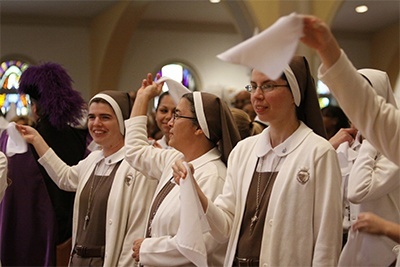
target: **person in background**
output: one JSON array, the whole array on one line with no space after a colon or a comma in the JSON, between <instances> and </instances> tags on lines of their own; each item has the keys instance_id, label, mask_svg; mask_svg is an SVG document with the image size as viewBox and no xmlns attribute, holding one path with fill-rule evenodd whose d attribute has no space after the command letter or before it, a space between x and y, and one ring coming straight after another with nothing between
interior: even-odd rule
<instances>
[{"instance_id":1,"label":"person in background","mask_svg":"<svg viewBox=\"0 0 400 267\"><path fill-rule=\"evenodd\" d=\"M398 180L400 173L399 167L381 154L365 138L360 145L357 156L351 168L347 183L343 182L347 188L345 197L350 203L348 221L353 225L360 212L371 212L385 219L400 224L400 184ZM348 240L342 252L339 262L339 266L388 266L394 262L396 258L392 251L396 243L386 237L357 233L350 230ZM378 70L370 69L361 69L358 72L367 79L375 91L389 103L397 107L393 92L386 73Z\"/></svg>"},{"instance_id":2,"label":"person in background","mask_svg":"<svg viewBox=\"0 0 400 267\"><path fill-rule=\"evenodd\" d=\"M303 36L300 40L306 45L316 50L320 58L322 63L318 71L318 76L328 87L349 119L374 147L384 155L398 165L400 164L400 111L391 104L387 104L385 100L374 92L367 80L357 73L357 71L338 44L337 41L329 28L322 20L314 16L308 15L303 15Z\"/></svg>"},{"instance_id":3,"label":"person in background","mask_svg":"<svg viewBox=\"0 0 400 267\"><path fill-rule=\"evenodd\" d=\"M251 120L254 121L257 115L251 103L247 103L249 104L245 104L242 109L244 111L248 114ZM265 128L264 126L263 128Z\"/></svg>"},{"instance_id":4,"label":"person in background","mask_svg":"<svg viewBox=\"0 0 400 267\"><path fill-rule=\"evenodd\" d=\"M250 93L245 90L241 90L234 96L233 103L233 107L240 109L244 109L243 108L245 105L250 103Z\"/></svg>"},{"instance_id":5,"label":"person in background","mask_svg":"<svg viewBox=\"0 0 400 267\"><path fill-rule=\"evenodd\" d=\"M244 111L240 109L234 108L230 109L237 126L242 140L250 136L252 136L258 134L262 132L264 128L259 124L251 120L248 114Z\"/></svg>"},{"instance_id":6,"label":"person in background","mask_svg":"<svg viewBox=\"0 0 400 267\"><path fill-rule=\"evenodd\" d=\"M14 122L18 124L33 126L34 125L34 121L28 116L24 116L20 115L21 116L16 116L11 119L10 122Z\"/></svg>"},{"instance_id":7,"label":"person in background","mask_svg":"<svg viewBox=\"0 0 400 267\"><path fill-rule=\"evenodd\" d=\"M67 265L71 248L72 220L74 193L62 190L53 182L44 169L37 163L38 155L30 145L25 153L17 154L10 153L8 131L4 131L0 139L0 148L8 157L8 176L13 182L7 189L3 200L0 206L0 258L4 266L44 266ZM87 130L75 128L82 116L84 101L79 92L72 88L72 79L63 67L55 63L45 63L40 65L27 68L23 73L20 80L19 93L29 95L32 102L31 106L32 116L36 124L35 128L52 147L57 155L69 164L75 164L84 157L86 150L86 142Z\"/></svg>"},{"instance_id":8,"label":"person in background","mask_svg":"<svg viewBox=\"0 0 400 267\"><path fill-rule=\"evenodd\" d=\"M164 92L159 96L156 110L155 119L158 127L161 131L163 135L162 138L156 141L157 145L158 145L162 148L170 148L168 144L169 140L169 132L171 128L169 124L170 119L171 119L173 114L175 111L176 105L172 98L169 94L168 92Z\"/></svg>"},{"instance_id":9,"label":"person in background","mask_svg":"<svg viewBox=\"0 0 400 267\"><path fill-rule=\"evenodd\" d=\"M345 128L349 128L350 124L346 116L340 107L329 105L321 109L322 114L324 126L326 130L327 134L327 138L328 140L332 138L340 129Z\"/></svg>"},{"instance_id":10,"label":"person in background","mask_svg":"<svg viewBox=\"0 0 400 267\"><path fill-rule=\"evenodd\" d=\"M153 82L152 75L148 74L147 79L143 80L142 86L137 92L137 98L131 114L131 119L126 121L127 135L125 141L127 161L135 168L147 177L157 179L159 182L152 201L145 237L134 241L132 256L141 264L147 266L191 266L195 265L188 258L179 251L177 237L176 237L180 223L180 189L173 183L172 174L172 164L178 159L182 158L191 163L196 171L195 179L210 199L214 199L221 193L226 173L226 160L231 150L240 139L239 133L228 107L223 100L212 94L203 92L186 93L182 96L169 123L170 128L169 145L175 149L159 149L148 144L146 132L147 110L149 101L160 94L162 85ZM227 242L218 242L207 233L203 234L208 254L208 266L222 266Z\"/></svg>"},{"instance_id":11,"label":"person in background","mask_svg":"<svg viewBox=\"0 0 400 267\"><path fill-rule=\"evenodd\" d=\"M128 93L115 91L103 91L92 98L89 103L88 122L88 128L94 142L100 145L101 149L94 151L76 165L70 166L62 161L33 128L22 126L17 127L25 139L34 146L39 156L39 162L58 186L65 190L77 192L74 207L73 233L70 266L133 266L134 262L130 255L131 244L137 238L141 236L145 228L145 222L151 198L149 198L154 192L156 181L148 179L133 169L124 159L125 150L124 145L125 126L123 121L129 117L133 102Z\"/></svg>"},{"instance_id":12,"label":"person in background","mask_svg":"<svg viewBox=\"0 0 400 267\"><path fill-rule=\"evenodd\" d=\"M229 157L226 182L222 193L214 202L206 197L197 186L197 191L205 213L211 228L210 234L221 242L229 241L224 266L336 266L341 249L342 229L341 179L336 153L327 140L314 84L307 61L304 57L295 56L291 61L280 78L273 80L255 68L252 72L250 84L246 87L251 93L251 100L254 108L261 120L268 122L269 126L260 134L246 139L238 143ZM177 183L188 174L180 161L174 165L174 178Z\"/></svg>"}]
</instances>

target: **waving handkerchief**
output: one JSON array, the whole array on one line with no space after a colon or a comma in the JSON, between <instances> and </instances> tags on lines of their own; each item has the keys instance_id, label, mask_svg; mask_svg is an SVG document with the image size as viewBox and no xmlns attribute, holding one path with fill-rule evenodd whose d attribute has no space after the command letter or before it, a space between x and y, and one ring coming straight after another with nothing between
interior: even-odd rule
<instances>
[{"instance_id":1,"label":"waving handkerchief","mask_svg":"<svg viewBox=\"0 0 400 267\"><path fill-rule=\"evenodd\" d=\"M197 266L207 266L207 253L205 244L203 238L203 233L209 232L210 228L202 208L193 180L193 176L187 163L184 163L188 174L186 179L181 179L180 186L181 212L180 210L180 225L176 237L177 246L179 251L183 255Z\"/></svg>"},{"instance_id":2,"label":"waving handkerchief","mask_svg":"<svg viewBox=\"0 0 400 267\"><path fill-rule=\"evenodd\" d=\"M6 147L6 154L9 158L10 157L16 154L21 154L26 152L28 148L27 149L27 144L26 142L18 131L15 126L15 122L11 122L7 127L7 132L9 136Z\"/></svg>"},{"instance_id":3,"label":"waving handkerchief","mask_svg":"<svg viewBox=\"0 0 400 267\"><path fill-rule=\"evenodd\" d=\"M303 36L303 21L301 16L294 13L279 19L271 26L259 34L254 36L222 53L217 56L219 59L226 61L247 66L259 70L269 77L270 79L275 80L279 78L283 71L294 55L300 38Z\"/></svg>"},{"instance_id":4,"label":"waving handkerchief","mask_svg":"<svg viewBox=\"0 0 400 267\"><path fill-rule=\"evenodd\" d=\"M172 99L176 105L177 105L182 96L187 93L191 93L191 91L185 87L185 86L169 77L164 76L159 79L155 82L159 84L164 82L166 83L169 90L169 93Z\"/></svg>"}]
</instances>

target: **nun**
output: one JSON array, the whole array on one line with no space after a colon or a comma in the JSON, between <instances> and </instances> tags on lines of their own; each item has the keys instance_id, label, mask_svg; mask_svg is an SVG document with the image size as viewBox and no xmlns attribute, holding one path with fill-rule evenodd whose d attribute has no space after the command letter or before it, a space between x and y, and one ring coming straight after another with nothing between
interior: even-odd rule
<instances>
[{"instance_id":1,"label":"nun","mask_svg":"<svg viewBox=\"0 0 400 267\"><path fill-rule=\"evenodd\" d=\"M131 118L124 123L128 132L125 140L126 152L126 160L135 168L149 178L153 178L159 181L152 203L147 223L147 229L144 237L135 241L133 245L133 257L144 266L195 266L193 262L180 252L176 236L181 223L180 216L181 203L179 186L174 183L172 169L174 162L181 158L191 163L195 171L194 178L208 197L213 200L222 192L226 174L226 161L230 152L239 140L240 136L228 106L219 98L213 94L202 92L187 93L182 96L169 123L171 128L169 132L169 144L173 149L158 149L148 144L146 127L147 119L146 113L149 101L160 94L162 83L154 83L150 73L146 79L142 81L142 86L137 92L137 97L131 114ZM226 241L220 242L206 232L198 241L205 242L208 255L207 266L222 266L227 245ZM170 86L171 81L166 81L170 90L170 94L174 94L176 90L181 90L183 86L175 83L175 86Z\"/></svg>"},{"instance_id":2,"label":"nun","mask_svg":"<svg viewBox=\"0 0 400 267\"><path fill-rule=\"evenodd\" d=\"M392 162L373 147L369 140L363 138L362 142L359 148L357 157L351 167L347 183L343 185L347 187L346 199L350 202L348 219L351 226L355 223L360 213L371 212L388 221L398 224L400 224L400 185L399 180L400 174L400 170L399 166ZM339 266L393 266L396 259L396 254L391 250L398 244L385 235L375 235L350 228L348 240L342 251L339 261ZM386 100L386 102L397 108L395 99L387 73L379 70L371 69L362 69L358 71L370 84L377 94ZM362 136L360 132L356 135Z\"/></svg>"},{"instance_id":3,"label":"nun","mask_svg":"<svg viewBox=\"0 0 400 267\"><path fill-rule=\"evenodd\" d=\"M206 197L201 191L197 190L211 230L210 234L220 242L228 242L227 252L223 266L336 266L340 254L342 233L341 186L341 175L335 150L325 138L325 133L313 79L305 57L295 56L278 79L272 79L257 69L252 70L250 83L246 88L251 94L251 101L255 111L261 120L268 122L269 126L261 134L247 138L237 144L229 156L226 181L221 195L214 201ZM180 182L180 178L184 178L186 173L181 165L177 162L174 171L175 182Z\"/></svg>"},{"instance_id":4,"label":"nun","mask_svg":"<svg viewBox=\"0 0 400 267\"><path fill-rule=\"evenodd\" d=\"M103 91L92 98L89 103L88 120L88 127L93 140L101 148L92 152L84 159L74 166L70 166L63 162L47 144L36 130L28 126L19 125L17 128L27 142L32 144L40 157L38 161L45 169L54 182L62 189L67 191L76 192L73 215L73 223L72 248L69 266L133 266L134 262L130 255L132 241L141 236L145 226L145 216L149 207L150 199L145 197L154 193L156 182L146 178L130 166L124 159L125 152L124 143L125 130L124 122L129 116L133 103L128 93L115 91Z\"/></svg>"}]
</instances>

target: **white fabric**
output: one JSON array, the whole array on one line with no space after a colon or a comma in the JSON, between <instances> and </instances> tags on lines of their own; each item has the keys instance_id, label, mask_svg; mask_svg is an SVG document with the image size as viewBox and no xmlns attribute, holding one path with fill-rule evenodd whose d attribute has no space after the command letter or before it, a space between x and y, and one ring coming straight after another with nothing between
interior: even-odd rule
<instances>
[{"instance_id":1,"label":"white fabric","mask_svg":"<svg viewBox=\"0 0 400 267\"><path fill-rule=\"evenodd\" d=\"M393 251L397 257L396 266L396 267L400 267L400 245L396 245L393 249Z\"/></svg>"},{"instance_id":2,"label":"white fabric","mask_svg":"<svg viewBox=\"0 0 400 267\"><path fill-rule=\"evenodd\" d=\"M295 104L298 107L300 105L301 101L301 95L299 85L295 76L295 75L289 65L287 65L284 70L285 75L289 84L292 94L294 98Z\"/></svg>"},{"instance_id":3,"label":"white fabric","mask_svg":"<svg viewBox=\"0 0 400 267\"><path fill-rule=\"evenodd\" d=\"M5 191L8 185L7 182L7 159L4 153L0 152L0 203L4 197Z\"/></svg>"},{"instance_id":4,"label":"white fabric","mask_svg":"<svg viewBox=\"0 0 400 267\"><path fill-rule=\"evenodd\" d=\"M169 94L176 105L178 104L182 96L187 93L191 93L191 91L187 88L185 86L169 77L164 76L159 79L155 82L158 84L165 82L166 83L168 88Z\"/></svg>"},{"instance_id":5,"label":"white fabric","mask_svg":"<svg viewBox=\"0 0 400 267\"><path fill-rule=\"evenodd\" d=\"M192 262L179 252L177 248L176 235L181 222L180 215L181 202L179 197L180 191L179 186L175 186L167 195L159 207L156 214L153 219L151 227L151 238L146 238L141 245L140 252L140 263L146 266L195 266ZM149 145L147 141L147 116L137 116L125 121L125 125L127 130L127 135L125 139L126 155L127 161L149 178L160 180L153 198L153 202L157 194L172 177L172 164L179 159L183 159L183 154L174 149L160 149ZM198 158L190 162L193 166L195 170L195 178L198 184L208 198L213 200L221 193L225 181L226 171L226 166L220 159L220 152L215 148ZM207 251L208 266L222 266L226 250L226 242L220 243L215 240L208 232L202 235Z\"/></svg>"},{"instance_id":6,"label":"white fabric","mask_svg":"<svg viewBox=\"0 0 400 267\"><path fill-rule=\"evenodd\" d=\"M285 145L278 150L273 149L274 154L286 157L276 178L271 194L263 231L260 259L260 266L336 266L341 248L342 232L341 175L335 151L328 141L315 134L302 122L300 126L293 134ZM272 148L269 144L269 128L266 128L261 134L247 138L237 144L229 156L227 176L223 192L212 204L210 200L206 214L211 228L211 234L220 241L229 240L226 259L223 266L231 266L236 252L237 244L249 188L258 157L257 151L272 153ZM296 180L301 171L309 171L309 180L303 184Z\"/></svg>"},{"instance_id":7,"label":"white fabric","mask_svg":"<svg viewBox=\"0 0 400 267\"><path fill-rule=\"evenodd\" d=\"M357 219L359 212L371 212L387 220L400 224L400 182L399 184L400 171L399 167L381 154L366 140L364 140L358 152L358 156L353 165L348 182L348 200L353 203L350 207L350 217L352 225ZM387 237L360 233L349 239L341 254L340 263L341 266L388 266L395 260L395 256L392 252L392 248L397 244ZM351 249L357 246L356 252Z\"/></svg>"},{"instance_id":8,"label":"white fabric","mask_svg":"<svg viewBox=\"0 0 400 267\"><path fill-rule=\"evenodd\" d=\"M400 111L391 104L387 104L385 99L377 95L366 80L356 70L343 51L339 59L331 68L327 69L324 65L320 66L318 77L326 84L345 113L349 118L369 141L378 150L395 163L399 165L400 161Z\"/></svg>"},{"instance_id":9,"label":"white fabric","mask_svg":"<svg viewBox=\"0 0 400 267\"><path fill-rule=\"evenodd\" d=\"M207 122L206 117L204 111L202 98L200 92L194 92L193 95L194 101L194 105L197 119L202 130L208 139L210 139L210 136Z\"/></svg>"},{"instance_id":10,"label":"white fabric","mask_svg":"<svg viewBox=\"0 0 400 267\"><path fill-rule=\"evenodd\" d=\"M202 235L210 230L210 228L202 208L196 189L193 176L187 163L184 161L184 165L188 173L186 179L181 179L180 186L180 196L181 204L180 221L185 223L180 224L177 234L177 246L179 251L192 262L197 266L207 266L207 253L205 244Z\"/></svg>"},{"instance_id":11,"label":"white fabric","mask_svg":"<svg viewBox=\"0 0 400 267\"><path fill-rule=\"evenodd\" d=\"M131 257L133 241L141 237L145 229L151 198L154 192L157 183L146 178L135 170L123 159L116 173L109 195L107 207L106 221L106 240L104 266L134 266L134 259ZM72 244L75 244L78 223L80 196L95 167L96 163L104 159L102 151L98 150L91 153L83 160L76 165L71 167L67 165L59 159L53 150L49 149L38 161L46 170L55 183L63 190L76 192L73 215L73 229ZM124 147L122 149L105 159L106 164L114 164L124 158Z\"/></svg>"},{"instance_id":12,"label":"white fabric","mask_svg":"<svg viewBox=\"0 0 400 267\"><path fill-rule=\"evenodd\" d=\"M122 135L125 135L124 131L125 131L124 125L124 121L121 109L117 102L112 97L108 95L103 93L98 93L100 94L96 94L89 102L90 103L95 98L99 98L103 99L109 103L113 109L117 117L118 122L120 131Z\"/></svg>"},{"instance_id":13,"label":"white fabric","mask_svg":"<svg viewBox=\"0 0 400 267\"><path fill-rule=\"evenodd\" d=\"M373 235L358 231L354 231L350 229L348 237L348 241L345 246L341 254L339 261L338 266L348 267L349 266L388 266L393 263L396 257L392 250L395 245L388 247L388 238L383 238L376 235ZM386 247L389 249L378 249L380 248L384 248ZM369 248L367 254L366 248Z\"/></svg>"},{"instance_id":14,"label":"white fabric","mask_svg":"<svg viewBox=\"0 0 400 267\"><path fill-rule=\"evenodd\" d=\"M351 225L351 211L354 213L358 213L358 209L357 205L351 204L348 199L347 194L348 196L348 182L351 170L356 159L358 155L358 151L361 145L359 141L360 137L359 131L356 136L355 140L351 146L350 146L348 142L345 142L339 145L339 146L336 150L341 171L342 177L342 186L343 208L343 228L344 232L348 231Z\"/></svg>"},{"instance_id":15,"label":"white fabric","mask_svg":"<svg viewBox=\"0 0 400 267\"><path fill-rule=\"evenodd\" d=\"M262 32L218 55L217 57L222 60L247 66L261 71L271 79L274 80L278 79L294 55L300 38L303 36L303 20L300 15L293 13L289 15L282 17L273 24L273 25Z\"/></svg>"},{"instance_id":16,"label":"white fabric","mask_svg":"<svg viewBox=\"0 0 400 267\"><path fill-rule=\"evenodd\" d=\"M27 152L28 148L27 144L26 142L18 131L15 126L15 122L12 122L8 124L7 128L7 132L9 136L6 147L6 156L11 157L16 154L21 154Z\"/></svg>"}]
</instances>

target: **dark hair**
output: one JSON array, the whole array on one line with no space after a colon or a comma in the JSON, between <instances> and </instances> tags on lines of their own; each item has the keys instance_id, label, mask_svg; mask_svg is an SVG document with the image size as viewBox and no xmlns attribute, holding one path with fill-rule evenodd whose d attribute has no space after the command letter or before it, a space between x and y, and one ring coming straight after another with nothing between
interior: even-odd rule
<instances>
[{"instance_id":1,"label":"dark hair","mask_svg":"<svg viewBox=\"0 0 400 267\"><path fill-rule=\"evenodd\" d=\"M170 95L168 91L164 92L159 96L157 105L156 110L156 112L159 108L160 104L162 100L165 96Z\"/></svg>"},{"instance_id":2,"label":"dark hair","mask_svg":"<svg viewBox=\"0 0 400 267\"><path fill-rule=\"evenodd\" d=\"M336 132L340 130L342 128L349 128L350 126L349 120L341 108L337 106L329 105L321 109L321 111L323 116L331 118L337 118L338 122L338 123L336 126Z\"/></svg>"}]
</instances>

